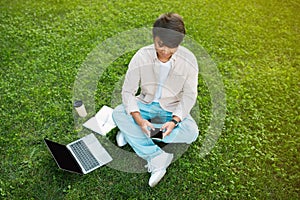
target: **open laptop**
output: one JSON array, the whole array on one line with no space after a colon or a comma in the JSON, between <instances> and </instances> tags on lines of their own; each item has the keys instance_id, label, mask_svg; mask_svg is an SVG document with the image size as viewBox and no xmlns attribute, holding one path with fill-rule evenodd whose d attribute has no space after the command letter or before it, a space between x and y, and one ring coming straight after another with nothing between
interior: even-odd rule
<instances>
[{"instance_id":1,"label":"open laptop","mask_svg":"<svg viewBox=\"0 0 300 200\"><path fill-rule=\"evenodd\" d=\"M100 143L93 133L90 134L71 143L67 145L63 145L52 141L45 138L44 141L55 160L60 169L82 174L86 174L112 161L112 158Z\"/></svg>"}]
</instances>

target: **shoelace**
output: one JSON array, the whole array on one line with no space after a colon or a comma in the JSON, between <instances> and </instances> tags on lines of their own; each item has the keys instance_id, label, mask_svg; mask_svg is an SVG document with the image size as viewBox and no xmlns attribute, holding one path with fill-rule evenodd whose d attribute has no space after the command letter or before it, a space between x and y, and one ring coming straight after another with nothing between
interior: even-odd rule
<instances>
[{"instance_id":1,"label":"shoelace","mask_svg":"<svg viewBox=\"0 0 300 200\"><path fill-rule=\"evenodd\" d=\"M149 163L147 164L143 167L148 168L148 169L149 174L151 172L151 168Z\"/></svg>"}]
</instances>

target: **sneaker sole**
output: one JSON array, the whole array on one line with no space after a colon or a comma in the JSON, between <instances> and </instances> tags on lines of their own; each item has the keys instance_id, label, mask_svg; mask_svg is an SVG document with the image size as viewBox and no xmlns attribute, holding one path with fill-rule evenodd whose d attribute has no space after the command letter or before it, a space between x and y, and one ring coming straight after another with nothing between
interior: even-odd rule
<instances>
[{"instance_id":1,"label":"sneaker sole","mask_svg":"<svg viewBox=\"0 0 300 200\"><path fill-rule=\"evenodd\" d=\"M152 183L151 184L149 179L149 183L148 183L150 187L153 187L157 185L164 176L166 174L166 170L163 170L165 171L161 174L160 175L157 179L156 177L156 181Z\"/></svg>"}]
</instances>

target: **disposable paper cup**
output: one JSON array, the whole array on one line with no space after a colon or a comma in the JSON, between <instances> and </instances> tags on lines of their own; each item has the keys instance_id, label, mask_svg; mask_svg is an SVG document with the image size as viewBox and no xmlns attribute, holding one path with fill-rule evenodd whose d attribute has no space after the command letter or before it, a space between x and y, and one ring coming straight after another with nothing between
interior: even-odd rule
<instances>
[{"instance_id":1,"label":"disposable paper cup","mask_svg":"<svg viewBox=\"0 0 300 200\"><path fill-rule=\"evenodd\" d=\"M82 101L80 100L78 100L74 102L74 107L80 117L84 117L87 116L87 113L84 105Z\"/></svg>"}]
</instances>

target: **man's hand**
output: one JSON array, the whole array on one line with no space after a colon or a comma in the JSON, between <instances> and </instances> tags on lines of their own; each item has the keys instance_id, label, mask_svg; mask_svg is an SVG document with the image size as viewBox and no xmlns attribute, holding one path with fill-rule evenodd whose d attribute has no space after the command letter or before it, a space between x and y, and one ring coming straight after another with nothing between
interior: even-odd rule
<instances>
[{"instance_id":1,"label":"man's hand","mask_svg":"<svg viewBox=\"0 0 300 200\"><path fill-rule=\"evenodd\" d=\"M167 131L163 132L163 138L166 136L168 136L176 126L174 122L170 121L168 122L166 122L161 128L161 130L165 130ZM177 121L179 123L181 120L179 117L174 115L173 118L173 120Z\"/></svg>"},{"instance_id":2,"label":"man's hand","mask_svg":"<svg viewBox=\"0 0 300 200\"><path fill-rule=\"evenodd\" d=\"M161 128L161 130L165 130L167 131L163 132L163 138L169 135L175 127L175 124L172 122L166 122Z\"/></svg>"},{"instance_id":3,"label":"man's hand","mask_svg":"<svg viewBox=\"0 0 300 200\"><path fill-rule=\"evenodd\" d=\"M150 138L150 129L155 130L155 128L148 120L142 119L139 124L139 125L144 133L146 133Z\"/></svg>"},{"instance_id":4,"label":"man's hand","mask_svg":"<svg viewBox=\"0 0 300 200\"><path fill-rule=\"evenodd\" d=\"M146 133L149 137L150 135L150 129L154 130L156 128L147 120L143 119L139 112L132 112L131 114L135 121L140 127L144 133Z\"/></svg>"}]
</instances>

